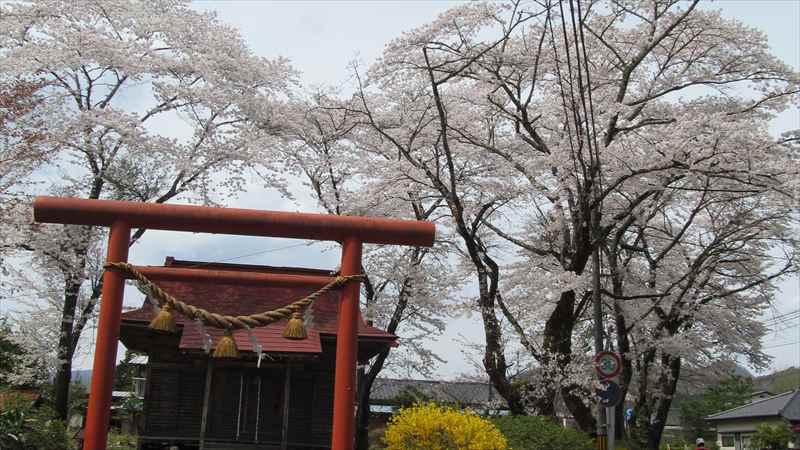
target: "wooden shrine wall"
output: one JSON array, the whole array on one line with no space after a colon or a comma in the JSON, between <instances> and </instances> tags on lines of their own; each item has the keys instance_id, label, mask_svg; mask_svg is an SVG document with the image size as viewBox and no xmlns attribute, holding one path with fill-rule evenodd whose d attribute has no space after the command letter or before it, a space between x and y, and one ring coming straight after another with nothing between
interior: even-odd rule
<instances>
[{"instance_id":1,"label":"wooden shrine wall","mask_svg":"<svg viewBox=\"0 0 800 450\"><path fill-rule=\"evenodd\" d=\"M144 412L145 416L145 425L144 435L168 438L177 438L198 439L200 435L205 375L205 370L192 367L177 367L173 366L161 367L155 366L148 369L148 387L145 398Z\"/></svg>"},{"instance_id":2,"label":"wooden shrine wall","mask_svg":"<svg viewBox=\"0 0 800 450\"><path fill-rule=\"evenodd\" d=\"M284 407L285 367L271 363L257 370L251 363L242 366L229 362L213 368L206 436L207 448L218 448L214 442L231 444L262 443L271 446L281 444ZM145 398L143 438L153 440L175 440L188 442L200 440L206 370L195 360L181 364L174 362L167 363L151 362L148 372L148 387ZM288 418L288 448L330 448L333 404L334 369L332 359L324 357L319 361L293 364L290 376Z\"/></svg>"}]
</instances>

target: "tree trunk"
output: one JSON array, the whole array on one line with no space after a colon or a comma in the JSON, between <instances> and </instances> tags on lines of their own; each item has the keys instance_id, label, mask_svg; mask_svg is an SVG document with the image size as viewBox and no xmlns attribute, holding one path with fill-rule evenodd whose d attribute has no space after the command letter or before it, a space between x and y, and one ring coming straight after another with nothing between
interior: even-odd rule
<instances>
[{"instance_id":1,"label":"tree trunk","mask_svg":"<svg viewBox=\"0 0 800 450\"><path fill-rule=\"evenodd\" d=\"M562 293L556 307L546 322L544 332L543 345L544 349L542 365L545 372L561 365L561 362L553 359L559 358L564 350L564 343L567 347L571 347L571 328L570 324L574 299L574 292L570 291ZM545 416L555 417L555 401L556 395L555 378L546 372L540 375L545 383L545 395L537 401L537 414ZM565 331L565 326L569 328Z\"/></svg>"},{"instance_id":2,"label":"tree trunk","mask_svg":"<svg viewBox=\"0 0 800 450\"><path fill-rule=\"evenodd\" d=\"M590 433L596 430L596 419L591 408L586 405L585 400L588 396L575 385L561 387L561 396L570 412L582 431Z\"/></svg>"},{"instance_id":3,"label":"tree trunk","mask_svg":"<svg viewBox=\"0 0 800 450\"><path fill-rule=\"evenodd\" d=\"M621 440L624 436L624 427L625 415L624 417L625 404L633 374L633 364L630 358L631 345L627 328L627 322L624 317L622 309L616 300L614 300L614 314L615 322L617 351L620 356L621 364L620 382L621 396L620 404L615 408L616 438ZM612 279L613 290L615 295L622 295L622 284L620 280L616 275L616 266L614 265L612 269L613 276Z\"/></svg>"},{"instance_id":4,"label":"tree trunk","mask_svg":"<svg viewBox=\"0 0 800 450\"><path fill-rule=\"evenodd\" d=\"M72 359L74 355L75 347L73 340L73 329L81 281L73 279L68 279L64 291L65 302L63 307L57 352L59 360L55 380L54 408L60 420L68 420L69 390L71 379Z\"/></svg>"},{"instance_id":5,"label":"tree trunk","mask_svg":"<svg viewBox=\"0 0 800 450\"><path fill-rule=\"evenodd\" d=\"M488 288L487 283L487 274L479 269L479 287L480 291L479 306L484 327L486 344L485 343L483 363L486 372L491 382L500 395L506 400L511 414L516 415L525 415L525 410L519 390L512 385L506 374L507 367L502 340L502 332L495 313L495 299ZM496 277L493 281L493 286L496 285ZM493 275L497 277L496 271Z\"/></svg>"},{"instance_id":6,"label":"tree trunk","mask_svg":"<svg viewBox=\"0 0 800 450\"><path fill-rule=\"evenodd\" d=\"M67 420L69 411L69 389L71 382L72 354L62 355L60 345L59 347L59 363L55 378L54 393L54 405L56 413L61 420Z\"/></svg>"},{"instance_id":7,"label":"tree trunk","mask_svg":"<svg viewBox=\"0 0 800 450\"><path fill-rule=\"evenodd\" d=\"M640 357L636 364L638 381L638 389L634 411L634 417L629 427L629 433L631 441L635 444L635 448L645 448L647 444L649 424L651 413L650 407L652 403L650 389L649 376L651 365L655 358L656 354L656 350L652 348L648 348Z\"/></svg>"},{"instance_id":8,"label":"tree trunk","mask_svg":"<svg viewBox=\"0 0 800 450\"><path fill-rule=\"evenodd\" d=\"M661 383L661 392L659 397L656 402L655 413L654 419L650 421L650 425L648 429L648 450L659 450L659 447L671 405L676 389L681 367L681 358L666 354L661 357L662 374L660 378Z\"/></svg>"},{"instance_id":9,"label":"tree trunk","mask_svg":"<svg viewBox=\"0 0 800 450\"><path fill-rule=\"evenodd\" d=\"M387 348L380 353L376 358L375 362L370 366L370 370L363 375L362 382L359 386L358 394L358 404L356 420L356 450L369 450L369 433L370 401L371 389L375 380L382 370L390 350Z\"/></svg>"},{"instance_id":10,"label":"tree trunk","mask_svg":"<svg viewBox=\"0 0 800 450\"><path fill-rule=\"evenodd\" d=\"M369 438L370 394L371 386L365 386L368 384L367 375L362 368L359 378L357 397L356 426L355 447L358 450L369 450Z\"/></svg>"},{"instance_id":11,"label":"tree trunk","mask_svg":"<svg viewBox=\"0 0 800 450\"><path fill-rule=\"evenodd\" d=\"M574 324L575 292L571 290L562 293L556 306L545 324L544 337L544 365L546 371L570 362L572 357L571 350L573 328ZM591 410L586 404L582 395L576 390L576 386L562 386L559 391L567 407L582 430L588 432L595 430L595 419ZM539 408L539 414L555 416L555 387L548 387L547 391L552 391L552 395L545 396ZM549 400L550 404L544 403Z\"/></svg>"}]
</instances>

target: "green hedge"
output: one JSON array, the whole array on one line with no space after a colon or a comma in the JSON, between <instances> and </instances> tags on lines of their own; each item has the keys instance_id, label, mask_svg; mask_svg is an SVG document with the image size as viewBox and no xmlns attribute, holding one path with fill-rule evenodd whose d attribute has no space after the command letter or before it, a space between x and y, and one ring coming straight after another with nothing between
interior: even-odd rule
<instances>
[{"instance_id":1,"label":"green hedge","mask_svg":"<svg viewBox=\"0 0 800 450\"><path fill-rule=\"evenodd\" d=\"M562 427L546 417L528 416L503 416L492 419L494 423L506 438L511 450L593 450L594 446L591 438L586 434L576 430Z\"/></svg>"}]
</instances>

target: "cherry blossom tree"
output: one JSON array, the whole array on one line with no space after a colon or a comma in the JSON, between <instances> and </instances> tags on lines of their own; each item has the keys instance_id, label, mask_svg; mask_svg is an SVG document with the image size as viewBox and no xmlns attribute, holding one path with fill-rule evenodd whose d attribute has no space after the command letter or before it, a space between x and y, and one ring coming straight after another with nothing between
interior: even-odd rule
<instances>
[{"instance_id":1,"label":"cherry blossom tree","mask_svg":"<svg viewBox=\"0 0 800 450\"><path fill-rule=\"evenodd\" d=\"M8 221L9 215L24 198L20 193L18 188L30 184L29 175L47 162L52 153L46 145L41 145L44 141L44 112L40 95L44 86L41 81L19 80L0 84L0 222ZM0 247L8 236L4 233L0 238ZM0 290L6 287L0 278ZM0 263L2 263L3 254L0 254Z\"/></svg>"},{"instance_id":2,"label":"cherry blossom tree","mask_svg":"<svg viewBox=\"0 0 800 450\"><path fill-rule=\"evenodd\" d=\"M358 130L367 135L358 143L369 152L394 153L405 176L435 193L448 205L450 223L465 258L473 267L479 291L477 304L486 332L483 363L491 381L516 413L531 410L551 415L556 397L560 395L583 429L593 429L589 358L591 351L586 319L593 292L588 278L591 256L629 223L639 223L646 208L689 187L695 195L733 182L733 192L752 192L754 202L779 210L787 205L767 197L790 194L797 162L764 131L771 118L797 100L798 75L771 54L763 34L689 3L656 0L631 2L515 2L509 5L471 4L454 8L432 22L393 40L361 86L349 110L364 117ZM771 282L790 268L786 264L776 268L753 262L739 289L721 280L686 285L679 269L669 271L672 282L710 302L729 290L730 305L742 321L754 319L754 312L769 299ZM546 375L521 389L509 381L502 336L508 329ZM742 230L729 236L720 230L722 243L700 233L678 236L715 255L720 251L723 266L737 248L726 239L751 235ZM786 238L786 227L760 228L753 238L767 253ZM752 335L746 343L703 340L707 352L728 345L740 354L755 343ZM694 318L696 302L676 301L675 314ZM508 248L517 250L517 260L499 259ZM635 298L629 304L652 303L653 299ZM660 218L678 214L672 206ZM727 286L712 294L711 286ZM762 223L755 217L744 223Z\"/></svg>"},{"instance_id":3,"label":"cherry blossom tree","mask_svg":"<svg viewBox=\"0 0 800 450\"><path fill-rule=\"evenodd\" d=\"M690 177L674 178L666 189L651 198L637 213L619 226L605 247L609 283L606 287L617 348L623 356L622 388L636 391L636 407L641 413L631 429L642 447L657 448L682 369L708 369L717 361L730 359L730 355L740 355L756 368L763 368L768 360L761 347L761 340L766 330L759 318L775 297L775 280L796 270L796 257L791 233L796 221L792 195L781 190L787 187L795 169L775 165L781 161L789 164L791 155L783 143L726 114L718 116L716 105L695 105L711 111L693 113L705 125L691 134L693 153L715 154L714 158L740 158L738 171L733 164L721 172L718 165L697 169ZM743 147L748 149L744 155L739 151Z\"/></svg>"},{"instance_id":4,"label":"cherry blossom tree","mask_svg":"<svg viewBox=\"0 0 800 450\"><path fill-rule=\"evenodd\" d=\"M459 280L450 274L444 244L441 240L434 248L402 248L391 246L370 246L364 250L363 271L366 275L363 285L363 308L369 323L398 335L401 344L398 348L384 349L365 367L360 369L359 380L356 444L359 449L369 448L368 427L371 389L377 377L387 368L399 373L433 376L439 357L425 347L425 343L441 334L448 314L444 303L460 285ZM351 138L356 119L334 96L315 92L307 101L295 103L284 138L285 159L288 169L301 176L323 210L333 215L363 215L397 217L415 220L437 220L441 202L425 200L415 186L394 177L389 170L377 170L385 161L365 157Z\"/></svg>"},{"instance_id":5,"label":"cherry blossom tree","mask_svg":"<svg viewBox=\"0 0 800 450\"><path fill-rule=\"evenodd\" d=\"M48 160L50 147L42 145L45 140L43 129L44 112L42 108L43 99L39 96L45 87L43 82L22 79L0 84L0 154L0 204L4 204L12 198L11 188L20 185L29 174Z\"/></svg>"},{"instance_id":6,"label":"cherry blossom tree","mask_svg":"<svg viewBox=\"0 0 800 450\"><path fill-rule=\"evenodd\" d=\"M261 152L268 148L279 122L274 119L294 83L295 74L285 59L267 59L253 55L235 30L219 21L213 14L195 12L183 1L163 0L140 2L121 0L86 1L43 0L34 2L2 3L0 16L0 77L12 83L37 77L47 83L40 95L48 111L46 141L38 143L57 154L47 169L47 186L28 191L94 199L112 199L161 203L176 199L211 202L216 192L234 192L241 187L243 170L254 159L267 160ZM29 224L29 212L22 212L5 228L17 241L5 245L7 250L30 253L31 267L60 292L55 307L60 310L56 379L56 408L65 418L71 362L83 330L99 299L100 282L91 283L90 255L103 239L102 231L86 227L56 226L38 227ZM131 243L139 239L146 230L135 230Z\"/></svg>"}]
</instances>

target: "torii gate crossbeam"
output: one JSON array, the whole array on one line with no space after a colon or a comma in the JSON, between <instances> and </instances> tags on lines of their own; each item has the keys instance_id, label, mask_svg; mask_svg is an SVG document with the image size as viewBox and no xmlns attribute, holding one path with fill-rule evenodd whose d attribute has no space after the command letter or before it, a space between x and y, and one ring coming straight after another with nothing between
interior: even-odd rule
<instances>
[{"instance_id":1,"label":"torii gate crossbeam","mask_svg":"<svg viewBox=\"0 0 800 450\"><path fill-rule=\"evenodd\" d=\"M341 276L361 273L362 243L423 246L433 246L436 227L430 222L237 209L67 198L39 197L34 201L34 217L37 222L111 227L106 262L127 262L131 228L138 228L335 241L342 243ZM108 269L103 278L102 297L84 441L84 450L106 450L107 435L124 291L124 274ZM352 450L354 433L355 382L357 350L357 328L359 301L359 284L351 281L342 290L337 338L332 441L332 450ZM292 281L316 286L321 280L300 278ZM199 276L189 271L179 276ZM208 275L224 278L225 274ZM248 278L247 283L258 281Z\"/></svg>"}]
</instances>

